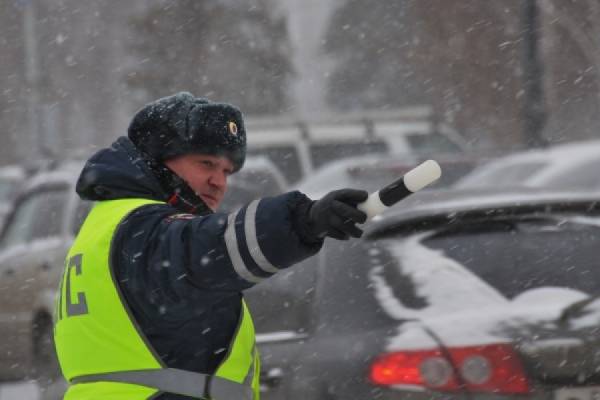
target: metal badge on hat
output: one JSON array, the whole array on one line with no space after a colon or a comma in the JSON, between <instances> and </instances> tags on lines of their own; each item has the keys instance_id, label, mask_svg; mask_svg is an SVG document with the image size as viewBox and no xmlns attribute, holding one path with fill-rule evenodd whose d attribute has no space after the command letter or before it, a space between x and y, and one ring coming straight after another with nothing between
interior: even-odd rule
<instances>
[{"instance_id":1,"label":"metal badge on hat","mask_svg":"<svg viewBox=\"0 0 600 400\"><path fill-rule=\"evenodd\" d=\"M232 135L236 136L238 132L238 129L236 123L232 121L231 120L228 124L229 131Z\"/></svg>"}]
</instances>

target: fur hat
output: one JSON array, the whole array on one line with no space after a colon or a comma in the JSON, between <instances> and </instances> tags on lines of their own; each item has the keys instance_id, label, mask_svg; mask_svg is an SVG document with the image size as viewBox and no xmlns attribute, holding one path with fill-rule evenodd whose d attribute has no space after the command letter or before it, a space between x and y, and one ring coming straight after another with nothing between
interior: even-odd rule
<instances>
[{"instance_id":1,"label":"fur hat","mask_svg":"<svg viewBox=\"0 0 600 400\"><path fill-rule=\"evenodd\" d=\"M235 172L239 170L243 165L246 153L246 135L241 111L236 107L229 104L212 102L204 98L197 98L187 92L181 92L171 96L165 97L148 104L136 113L131 122L128 129L128 136L138 149L151 158L161 161L181 155L195 153L214 155L227 157L233 163Z\"/></svg>"}]
</instances>

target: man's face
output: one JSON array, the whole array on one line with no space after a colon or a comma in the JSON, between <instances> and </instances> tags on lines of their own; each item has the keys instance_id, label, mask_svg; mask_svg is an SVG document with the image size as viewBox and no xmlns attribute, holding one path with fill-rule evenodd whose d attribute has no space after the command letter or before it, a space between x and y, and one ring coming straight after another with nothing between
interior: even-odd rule
<instances>
[{"instance_id":1,"label":"man's face","mask_svg":"<svg viewBox=\"0 0 600 400\"><path fill-rule=\"evenodd\" d=\"M227 188L227 179L234 169L233 163L228 159L224 157L199 154L187 154L164 161L165 165L185 181L204 202L214 211L217 209L221 202Z\"/></svg>"}]
</instances>

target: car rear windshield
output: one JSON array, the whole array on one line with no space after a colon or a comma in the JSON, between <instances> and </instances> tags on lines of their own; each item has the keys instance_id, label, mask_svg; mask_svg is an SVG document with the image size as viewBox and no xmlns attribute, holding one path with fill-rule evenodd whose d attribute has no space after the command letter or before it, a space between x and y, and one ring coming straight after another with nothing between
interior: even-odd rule
<instances>
[{"instance_id":1,"label":"car rear windshield","mask_svg":"<svg viewBox=\"0 0 600 400\"><path fill-rule=\"evenodd\" d=\"M564 216L559 218L531 218L516 220L491 220L475 222L445 229L423 239L421 243L428 248L437 251L439 256L449 258L472 273L510 299L527 290L542 287L564 287L580 291L592 295L600 295L600 259L599 255L600 231L600 218Z\"/></svg>"},{"instance_id":2,"label":"car rear windshield","mask_svg":"<svg viewBox=\"0 0 600 400\"><path fill-rule=\"evenodd\" d=\"M446 137L441 134L432 133L434 134L417 134L407 135L407 140L414 153L423 156L442 153L458 153L462 152L461 148Z\"/></svg>"}]
</instances>

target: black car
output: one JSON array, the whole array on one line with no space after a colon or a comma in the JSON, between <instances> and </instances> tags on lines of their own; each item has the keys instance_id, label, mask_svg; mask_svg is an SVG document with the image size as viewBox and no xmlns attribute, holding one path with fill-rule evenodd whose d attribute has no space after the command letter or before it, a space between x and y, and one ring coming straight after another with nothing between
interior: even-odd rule
<instances>
[{"instance_id":1,"label":"black car","mask_svg":"<svg viewBox=\"0 0 600 400\"><path fill-rule=\"evenodd\" d=\"M593 400L600 394L600 303L592 300L600 294L600 195L586 194L577 195L530 192L485 194L433 191L412 196L369 224L362 239L342 242L327 239L323 252L248 291L246 297L255 319L259 347L262 357L262 400L287 399L504 399L511 398Z\"/></svg>"}]
</instances>

